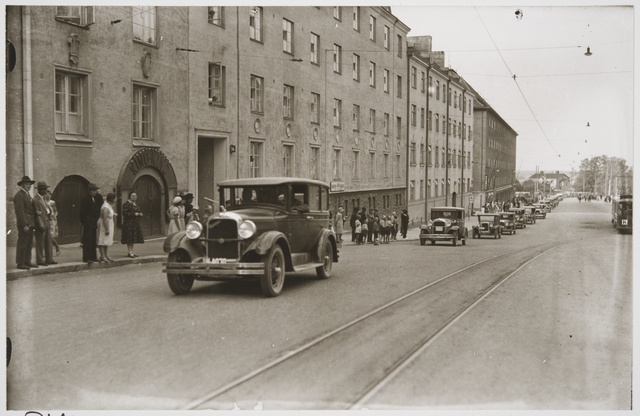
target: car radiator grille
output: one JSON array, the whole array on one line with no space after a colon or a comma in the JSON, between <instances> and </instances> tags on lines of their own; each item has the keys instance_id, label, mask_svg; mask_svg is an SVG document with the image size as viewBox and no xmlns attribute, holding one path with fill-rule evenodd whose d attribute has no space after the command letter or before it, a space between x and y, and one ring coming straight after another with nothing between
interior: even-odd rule
<instances>
[{"instance_id":1,"label":"car radiator grille","mask_svg":"<svg viewBox=\"0 0 640 416\"><path fill-rule=\"evenodd\" d=\"M433 226L433 233L436 234L446 234L446 226L445 222L441 221L434 221ZM437 228L435 227L440 227L442 228Z\"/></svg>"},{"instance_id":2,"label":"car radiator grille","mask_svg":"<svg viewBox=\"0 0 640 416\"><path fill-rule=\"evenodd\" d=\"M208 223L207 235L208 257L213 258L239 259L239 246L237 224L235 220L219 219Z\"/></svg>"}]
</instances>

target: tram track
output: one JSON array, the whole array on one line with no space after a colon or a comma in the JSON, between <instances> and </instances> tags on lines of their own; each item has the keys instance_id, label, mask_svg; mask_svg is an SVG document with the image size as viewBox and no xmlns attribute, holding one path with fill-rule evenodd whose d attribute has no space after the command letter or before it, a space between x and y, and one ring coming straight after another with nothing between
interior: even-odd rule
<instances>
[{"instance_id":1,"label":"tram track","mask_svg":"<svg viewBox=\"0 0 640 416\"><path fill-rule=\"evenodd\" d=\"M362 408L381 389L395 377L443 333L501 285L519 271L547 252L559 246L575 240L570 239L554 242L550 242L513 250L486 258L461 268L415 289L364 314L330 331L316 337L224 385L188 403L184 409L189 410L208 408L215 402L231 403L234 399L223 400L223 397L233 396L233 392L252 381L259 384L256 380L278 368L286 366L295 359L312 350L327 342L340 342L333 340L347 336L348 331L358 331L357 327L374 316L393 315L393 309L409 303L410 299L414 304L418 295L424 295L430 289L461 276L488 264L489 262L502 260L506 258L518 258L517 266L501 272L498 276L487 275L487 283L482 283L479 292L474 294L471 300L465 300L462 306L448 314L448 318L435 329L429 329L427 335L418 341L414 340L411 346L392 362L385 365L381 373L376 374L364 387L353 393L352 398L347 401L340 401L339 408ZM520 257L518 253L526 253Z\"/></svg>"}]
</instances>

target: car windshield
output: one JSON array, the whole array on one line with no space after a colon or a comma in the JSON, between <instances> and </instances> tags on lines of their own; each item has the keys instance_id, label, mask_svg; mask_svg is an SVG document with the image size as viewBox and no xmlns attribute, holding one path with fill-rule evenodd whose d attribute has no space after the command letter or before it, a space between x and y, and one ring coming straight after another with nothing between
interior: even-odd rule
<instances>
[{"instance_id":1,"label":"car windshield","mask_svg":"<svg viewBox=\"0 0 640 416\"><path fill-rule=\"evenodd\" d=\"M479 222L489 222L493 223L494 221L494 216L492 215L479 215L478 218L479 218Z\"/></svg>"},{"instance_id":2,"label":"car windshield","mask_svg":"<svg viewBox=\"0 0 640 416\"><path fill-rule=\"evenodd\" d=\"M450 211L436 210L432 210L431 213L431 218L432 220L442 218L454 220L456 220L458 217L457 211Z\"/></svg>"},{"instance_id":3,"label":"car windshield","mask_svg":"<svg viewBox=\"0 0 640 416\"><path fill-rule=\"evenodd\" d=\"M511 219L513 215L514 214L501 214L500 218L503 219Z\"/></svg>"},{"instance_id":4,"label":"car windshield","mask_svg":"<svg viewBox=\"0 0 640 416\"><path fill-rule=\"evenodd\" d=\"M221 188L224 195L224 205L226 209L231 209L248 206L248 205L267 204L284 207L286 204L287 186L283 185L271 185L269 186L255 186L233 187Z\"/></svg>"}]
</instances>

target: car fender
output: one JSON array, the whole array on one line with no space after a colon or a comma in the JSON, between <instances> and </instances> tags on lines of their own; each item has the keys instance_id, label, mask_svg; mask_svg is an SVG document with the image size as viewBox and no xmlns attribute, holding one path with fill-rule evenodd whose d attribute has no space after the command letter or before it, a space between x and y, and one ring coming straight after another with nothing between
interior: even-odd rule
<instances>
[{"instance_id":1,"label":"car fender","mask_svg":"<svg viewBox=\"0 0 640 416\"><path fill-rule=\"evenodd\" d=\"M287 238L282 232L276 231L268 231L255 239L247 248L244 252L243 256L248 252L253 251L260 256L268 254L275 243L279 243L282 247L286 257L290 257L290 247Z\"/></svg>"},{"instance_id":2,"label":"car fender","mask_svg":"<svg viewBox=\"0 0 640 416\"><path fill-rule=\"evenodd\" d=\"M333 259L334 262L338 262L338 257L337 240L334 232L329 229L323 229L321 233L316 242L315 247L314 254L315 258L318 262L322 262L322 251L325 244L328 239L331 242Z\"/></svg>"},{"instance_id":3,"label":"car fender","mask_svg":"<svg viewBox=\"0 0 640 416\"><path fill-rule=\"evenodd\" d=\"M168 254L172 253L179 249L183 249L188 252L191 258L201 257L205 255L205 248L200 241L189 239L184 231L181 231L168 235L165 240L163 246L163 251Z\"/></svg>"}]
</instances>

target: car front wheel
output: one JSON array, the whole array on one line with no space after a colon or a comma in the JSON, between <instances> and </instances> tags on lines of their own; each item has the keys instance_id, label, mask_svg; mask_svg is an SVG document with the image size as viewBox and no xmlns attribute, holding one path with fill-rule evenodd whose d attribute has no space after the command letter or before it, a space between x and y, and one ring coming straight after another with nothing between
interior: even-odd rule
<instances>
[{"instance_id":1,"label":"car front wheel","mask_svg":"<svg viewBox=\"0 0 640 416\"><path fill-rule=\"evenodd\" d=\"M282 292L285 276L285 266L284 255L280 246L274 245L267 255L263 256L264 272L260 279L262 290L265 296L270 297L276 297Z\"/></svg>"},{"instance_id":2,"label":"car front wheel","mask_svg":"<svg viewBox=\"0 0 640 416\"><path fill-rule=\"evenodd\" d=\"M321 255L322 266L317 267L316 271L318 278L323 279L328 279L331 275L332 266L333 262L333 250L331 242L327 239L324 245L323 251Z\"/></svg>"},{"instance_id":3,"label":"car front wheel","mask_svg":"<svg viewBox=\"0 0 640 416\"><path fill-rule=\"evenodd\" d=\"M167 278L169 286L173 293L177 295L184 295L189 293L194 283L194 277L177 273L168 273ZM168 263L180 262L178 263L190 263L191 261L190 256L184 251L181 250L168 255Z\"/></svg>"},{"instance_id":4,"label":"car front wheel","mask_svg":"<svg viewBox=\"0 0 640 416\"><path fill-rule=\"evenodd\" d=\"M457 239L457 234L453 236L452 241L453 246L457 246L457 242L458 238Z\"/></svg>"}]
</instances>

